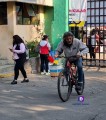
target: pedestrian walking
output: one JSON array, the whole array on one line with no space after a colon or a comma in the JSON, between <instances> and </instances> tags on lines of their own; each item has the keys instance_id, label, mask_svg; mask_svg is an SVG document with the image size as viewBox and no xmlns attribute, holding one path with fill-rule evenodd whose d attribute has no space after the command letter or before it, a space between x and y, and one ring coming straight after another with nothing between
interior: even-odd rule
<instances>
[{"instance_id":1,"label":"pedestrian walking","mask_svg":"<svg viewBox=\"0 0 106 120\"><path fill-rule=\"evenodd\" d=\"M17 80L19 75L19 70L20 70L24 78L22 82L21 80L21 83L28 82L29 82L29 78L28 80L26 72L24 68L24 64L26 60L26 50L24 42L20 36L16 35L14 35L13 38L13 48L9 48L12 53L13 51L13 58L15 62L14 71L14 80L10 83L13 84L17 84Z\"/></svg>"}]
</instances>

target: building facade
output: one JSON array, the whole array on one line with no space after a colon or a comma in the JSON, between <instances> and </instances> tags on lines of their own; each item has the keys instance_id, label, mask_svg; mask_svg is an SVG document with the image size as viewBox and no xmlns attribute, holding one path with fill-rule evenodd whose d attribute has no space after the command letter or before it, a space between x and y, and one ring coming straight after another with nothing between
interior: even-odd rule
<instances>
[{"instance_id":1,"label":"building facade","mask_svg":"<svg viewBox=\"0 0 106 120\"><path fill-rule=\"evenodd\" d=\"M17 34L21 36L22 37L24 41L28 41L33 40L37 35L38 37L37 29L41 30L42 32L45 28L44 27L45 22L48 22L45 20L45 16L48 16L48 12L46 13L44 13L46 9L53 9L53 1L51 0L50 1L44 0L18 0L18 3L17 0L0 0L0 44L0 55L3 57L5 57L11 60L11 58L12 54L10 53L9 48L12 47L13 35ZM48 29L49 27L51 25L48 25ZM51 21L50 19L49 21Z\"/></svg>"},{"instance_id":2,"label":"building facade","mask_svg":"<svg viewBox=\"0 0 106 120\"><path fill-rule=\"evenodd\" d=\"M32 40L38 36L39 36L38 33L37 29L41 30L42 33L44 30L44 33L49 35L50 42L52 46L52 50L54 50L57 46L57 45L60 41L64 32L68 30L68 0L26 0L0 0L0 42L0 55L3 57L5 57L11 60L11 57L12 55L8 49L10 47L12 47L12 39L13 35L17 34L21 36L22 37L24 41L28 41Z\"/></svg>"}]
</instances>

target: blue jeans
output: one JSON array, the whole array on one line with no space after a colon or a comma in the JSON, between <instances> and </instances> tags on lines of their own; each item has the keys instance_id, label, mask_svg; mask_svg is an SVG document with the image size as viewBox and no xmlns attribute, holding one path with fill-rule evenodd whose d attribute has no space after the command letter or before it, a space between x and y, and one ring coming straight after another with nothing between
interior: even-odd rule
<instances>
[{"instance_id":1,"label":"blue jeans","mask_svg":"<svg viewBox=\"0 0 106 120\"><path fill-rule=\"evenodd\" d=\"M78 83L82 83L83 81L83 73L84 75L82 64L82 58L81 57L76 61L73 63L77 66L78 70Z\"/></svg>"}]
</instances>

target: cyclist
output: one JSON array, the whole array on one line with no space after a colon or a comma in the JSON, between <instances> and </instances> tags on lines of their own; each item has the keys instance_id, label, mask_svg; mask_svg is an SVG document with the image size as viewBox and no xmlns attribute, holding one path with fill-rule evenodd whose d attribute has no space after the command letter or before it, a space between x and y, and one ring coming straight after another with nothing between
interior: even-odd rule
<instances>
[{"instance_id":1,"label":"cyclist","mask_svg":"<svg viewBox=\"0 0 106 120\"><path fill-rule=\"evenodd\" d=\"M74 62L75 66L76 65L78 69L78 84L77 88L80 89L81 89L83 81L83 72L82 61L82 57L83 55L88 53L88 49L86 45L84 44L83 43L83 42L76 38L74 36L71 32L65 32L63 36L63 39L59 44L56 50L55 58L59 56L58 55L62 54L64 51L64 55L67 57L76 56L77 58Z\"/></svg>"}]
</instances>

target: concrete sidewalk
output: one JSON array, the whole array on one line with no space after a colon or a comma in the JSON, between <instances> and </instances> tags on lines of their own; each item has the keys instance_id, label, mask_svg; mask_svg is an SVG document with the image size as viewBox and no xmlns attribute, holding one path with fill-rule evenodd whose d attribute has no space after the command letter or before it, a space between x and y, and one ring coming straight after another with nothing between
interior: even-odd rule
<instances>
[{"instance_id":1,"label":"concrete sidewalk","mask_svg":"<svg viewBox=\"0 0 106 120\"><path fill-rule=\"evenodd\" d=\"M106 120L106 70L104 69L100 69L99 72L97 68L84 68L86 80L85 88L84 93L83 95L85 99L83 104L79 103L78 99L78 95L76 93L74 89L70 97L69 101L63 103L58 96L57 87L57 78L52 78L49 76L42 75L38 74L30 74L29 76L30 82L28 83L21 83L22 78L21 75L19 79L17 85L11 85L12 78L6 78L0 79L0 120L78 120Z\"/></svg>"}]
</instances>

